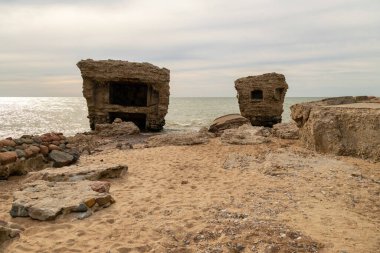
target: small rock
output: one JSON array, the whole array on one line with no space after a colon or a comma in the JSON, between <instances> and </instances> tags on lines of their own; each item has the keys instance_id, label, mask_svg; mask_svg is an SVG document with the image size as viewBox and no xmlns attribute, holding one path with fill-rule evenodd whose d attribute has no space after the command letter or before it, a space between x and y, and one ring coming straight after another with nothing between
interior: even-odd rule
<instances>
[{"instance_id":1,"label":"small rock","mask_svg":"<svg viewBox=\"0 0 380 253\"><path fill-rule=\"evenodd\" d=\"M29 138L22 138L23 143L28 144L33 144L33 140Z\"/></svg>"},{"instance_id":2,"label":"small rock","mask_svg":"<svg viewBox=\"0 0 380 253\"><path fill-rule=\"evenodd\" d=\"M35 136L32 138L34 142L40 144L42 141L41 137L37 136Z\"/></svg>"},{"instance_id":3,"label":"small rock","mask_svg":"<svg viewBox=\"0 0 380 253\"><path fill-rule=\"evenodd\" d=\"M40 145L39 148L40 146L40 150L43 155L47 155L49 152L49 148L48 147L44 145Z\"/></svg>"},{"instance_id":4,"label":"small rock","mask_svg":"<svg viewBox=\"0 0 380 253\"><path fill-rule=\"evenodd\" d=\"M3 147L8 146L12 147L16 146L16 145L15 141L8 139L3 139L5 140L0 140L0 147Z\"/></svg>"},{"instance_id":5,"label":"small rock","mask_svg":"<svg viewBox=\"0 0 380 253\"><path fill-rule=\"evenodd\" d=\"M59 146L61 144L60 141L52 141L51 143L54 145Z\"/></svg>"},{"instance_id":6,"label":"small rock","mask_svg":"<svg viewBox=\"0 0 380 253\"><path fill-rule=\"evenodd\" d=\"M33 156L34 155L33 151L29 148L27 148L24 150L25 154L25 158L29 158Z\"/></svg>"},{"instance_id":7,"label":"small rock","mask_svg":"<svg viewBox=\"0 0 380 253\"><path fill-rule=\"evenodd\" d=\"M54 150L49 153L49 157L53 162L53 167L59 167L66 166L72 164L75 160L74 156L65 152L60 151L56 150Z\"/></svg>"},{"instance_id":8,"label":"small rock","mask_svg":"<svg viewBox=\"0 0 380 253\"><path fill-rule=\"evenodd\" d=\"M94 183L90 185L90 186L92 190L100 193L109 192L110 187L110 183L105 181L95 181Z\"/></svg>"},{"instance_id":9,"label":"small rock","mask_svg":"<svg viewBox=\"0 0 380 253\"><path fill-rule=\"evenodd\" d=\"M0 164L3 165L11 163L16 161L17 159L17 153L13 151L11 152L1 152L0 155Z\"/></svg>"},{"instance_id":10,"label":"small rock","mask_svg":"<svg viewBox=\"0 0 380 253\"><path fill-rule=\"evenodd\" d=\"M228 129L237 128L242 125L246 124L250 124L250 121L246 118L242 116L239 114L229 114L217 118L214 120L209 128L209 131L214 133L221 134L224 130Z\"/></svg>"},{"instance_id":11,"label":"small rock","mask_svg":"<svg viewBox=\"0 0 380 253\"><path fill-rule=\"evenodd\" d=\"M34 154L38 154L40 152L40 148L36 146L31 145L29 148L33 153Z\"/></svg>"},{"instance_id":12,"label":"small rock","mask_svg":"<svg viewBox=\"0 0 380 253\"><path fill-rule=\"evenodd\" d=\"M44 142L49 142L47 143L54 141L60 141L61 139L57 134L51 133L47 133L40 136L40 137L43 143Z\"/></svg>"},{"instance_id":13,"label":"small rock","mask_svg":"<svg viewBox=\"0 0 380 253\"><path fill-rule=\"evenodd\" d=\"M60 148L56 145L52 144L51 143L48 147L50 151L55 150L60 150Z\"/></svg>"},{"instance_id":14,"label":"small rock","mask_svg":"<svg viewBox=\"0 0 380 253\"><path fill-rule=\"evenodd\" d=\"M15 151L17 155L18 158L25 157L25 155L26 155L24 150L18 149L15 150Z\"/></svg>"},{"instance_id":15,"label":"small rock","mask_svg":"<svg viewBox=\"0 0 380 253\"><path fill-rule=\"evenodd\" d=\"M119 118L114 118L116 119L112 122L115 123L120 123L123 121Z\"/></svg>"}]
</instances>

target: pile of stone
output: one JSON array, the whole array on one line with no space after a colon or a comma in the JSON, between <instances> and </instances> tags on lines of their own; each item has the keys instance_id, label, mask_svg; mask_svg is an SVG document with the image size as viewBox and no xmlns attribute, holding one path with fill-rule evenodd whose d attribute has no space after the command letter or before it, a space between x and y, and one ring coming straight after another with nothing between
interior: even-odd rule
<instances>
[{"instance_id":1,"label":"pile of stone","mask_svg":"<svg viewBox=\"0 0 380 253\"><path fill-rule=\"evenodd\" d=\"M0 140L0 179L6 179L11 175L22 175L27 173L30 171L42 169L49 166L60 167L74 163L80 156L72 144L71 145L63 134L59 133L47 133L42 135L24 135L20 138L16 139L9 138Z\"/></svg>"}]
</instances>

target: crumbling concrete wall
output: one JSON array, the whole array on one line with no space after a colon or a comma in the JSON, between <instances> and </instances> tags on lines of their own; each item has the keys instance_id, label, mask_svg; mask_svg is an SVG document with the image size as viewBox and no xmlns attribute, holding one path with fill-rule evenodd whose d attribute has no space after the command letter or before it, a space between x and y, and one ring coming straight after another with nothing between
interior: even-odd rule
<instances>
[{"instance_id":1,"label":"crumbling concrete wall","mask_svg":"<svg viewBox=\"0 0 380 253\"><path fill-rule=\"evenodd\" d=\"M375 97L347 97L331 98L319 101L296 104L291 107L291 114L292 118L300 129L300 139L306 147L321 153L331 153L337 155L344 155L380 161L380 100Z\"/></svg>"},{"instance_id":2,"label":"crumbling concrete wall","mask_svg":"<svg viewBox=\"0 0 380 253\"><path fill-rule=\"evenodd\" d=\"M282 119L283 105L286 92L288 88L284 75L275 73L268 73L263 75L253 76L237 79L235 82L235 87L237 91L240 111L242 116L248 118L253 126L266 126L271 127L275 124L280 123Z\"/></svg>"},{"instance_id":3,"label":"crumbling concrete wall","mask_svg":"<svg viewBox=\"0 0 380 253\"><path fill-rule=\"evenodd\" d=\"M83 80L83 94L87 101L91 129L95 129L95 124L112 123L115 118L121 118L127 121L129 118L141 128L152 130L161 130L165 123L165 115L167 114L169 102L169 92L170 70L158 67L148 63L138 63L115 60L108 60L96 61L89 59L78 62L77 65L80 69ZM118 88L124 85L132 87L143 87L146 91L146 105L136 103L125 105L111 102L113 96L110 96L110 89L114 87ZM125 100L132 99L138 99L133 97L134 94L141 96L144 92L125 94ZM116 94L121 98L124 94Z\"/></svg>"}]
</instances>

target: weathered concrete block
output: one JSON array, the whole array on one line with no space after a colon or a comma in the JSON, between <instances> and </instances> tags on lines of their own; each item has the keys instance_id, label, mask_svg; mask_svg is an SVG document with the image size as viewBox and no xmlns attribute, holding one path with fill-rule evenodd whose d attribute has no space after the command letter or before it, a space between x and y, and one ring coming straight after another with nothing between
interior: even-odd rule
<instances>
[{"instance_id":1,"label":"weathered concrete block","mask_svg":"<svg viewBox=\"0 0 380 253\"><path fill-rule=\"evenodd\" d=\"M251 122L246 118L244 117L239 114L229 114L217 118L214 120L209 128L209 131L214 133L221 134L224 130L233 128L237 128L245 124L249 124Z\"/></svg>"},{"instance_id":2,"label":"weathered concrete block","mask_svg":"<svg viewBox=\"0 0 380 253\"><path fill-rule=\"evenodd\" d=\"M73 165L60 168L49 168L36 172L30 172L25 182L29 182L37 180L42 180L56 182L70 181L71 182L83 180L97 180L107 178L118 178L129 169L127 165L119 165L103 163L98 165L94 164L93 165L81 166Z\"/></svg>"},{"instance_id":3,"label":"weathered concrete block","mask_svg":"<svg viewBox=\"0 0 380 253\"><path fill-rule=\"evenodd\" d=\"M12 217L29 217L42 221L55 219L58 215L73 212L83 212L89 215L98 208L106 207L115 202L111 195L108 193L109 187L109 182L91 181L61 182L51 182L40 180L25 185L21 190L14 193L14 201L10 213ZM101 192L97 192L96 189L101 189ZM104 187L100 186L104 183Z\"/></svg>"},{"instance_id":4,"label":"weathered concrete block","mask_svg":"<svg viewBox=\"0 0 380 253\"><path fill-rule=\"evenodd\" d=\"M238 93L238 99L240 111L242 116L248 118L253 126L264 126L271 127L275 124L280 123L282 118L281 115L283 111L283 104L286 92L288 88L284 75L275 73L268 73L263 75L253 76L237 79L235 82L235 87Z\"/></svg>"},{"instance_id":5,"label":"weathered concrete block","mask_svg":"<svg viewBox=\"0 0 380 253\"><path fill-rule=\"evenodd\" d=\"M125 61L109 60L95 61L90 59L88 60L83 60L77 63L83 79L83 94L87 101L91 129L95 129L96 124L112 123L115 118L120 118L124 121L133 121L140 129L157 130L161 130L165 123L164 117L167 113L169 101L169 91L170 71L164 68L160 68L148 63L137 63Z\"/></svg>"},{"instance_id":6,"label":"weathered concrete block","mask_svg":"<svg viewBox=\"0 0 380 253\"><path fill-rule=\"evenodd\" d=\"M379 161L380 159L380 100L375 98L367 98L366 100L362 97L343 97L339 98L331 98L320 101L298 104L291 106L292 116L300 130L300 138L305 146L318 152L352 156Z\"/></svg>"}]
</instances>

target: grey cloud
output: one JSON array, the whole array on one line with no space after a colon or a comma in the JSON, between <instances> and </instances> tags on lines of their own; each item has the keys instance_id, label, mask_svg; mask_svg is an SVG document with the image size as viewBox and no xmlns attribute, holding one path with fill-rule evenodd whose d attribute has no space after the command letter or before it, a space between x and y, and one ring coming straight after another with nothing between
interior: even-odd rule
<instances>
[{"instance_id":1,"label":"grey cloud","mask_svg":"<svg viewBox=\"0 0 380 253\"><path fill-rule=\"evenodd\" d=\"M380 50L380 18L376 10L380 7L379 1L345 1L341 0L308 2L298 0L288 1L237 0L233 2L224 0L196 1L164 1L143 0L138 1L112 1L113 6L107 1L65 1L63 5L58 1L15 1L18 7L0 0L0 5L6 12L0 18L0 96L19 95L20 90L13 88L14 84L32 86L46 94L60 96L81 95L81 79L75 63L82 58L106 59L113 58L135 61L149 61L157 65L170 68L172 75L172 95L177 96L235 96L233 82L237 77L276 71L286 74L290 87L289 96L317 96L340 95L353 95L359 91L380 96L379 80Z\"/></svg>"}]
</instances>

